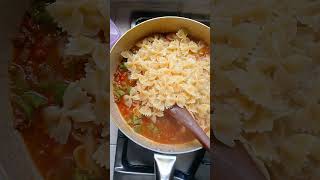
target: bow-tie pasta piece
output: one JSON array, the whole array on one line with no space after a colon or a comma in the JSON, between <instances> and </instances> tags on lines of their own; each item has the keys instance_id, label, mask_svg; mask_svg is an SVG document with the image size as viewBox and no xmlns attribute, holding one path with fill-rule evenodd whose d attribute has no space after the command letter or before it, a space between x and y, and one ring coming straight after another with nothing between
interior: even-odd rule
<instances>
[{"instance_id":1,"label":"bow-tie pasta piece","mask_svg":"<svg viewBox=\"0 0 320 180\"><path fill-rule=\"evenodd\" d=\"M81 89L76 83L71 83L66 90L63 97L63 107L54 106L50 106L46 107L43 111L43 116L45 121L48 126L49 135L61 144L65 144L67 141L71 130L71 126L72 122L89 122L95 120L95 116L93 110L92 104L90 102L90 98Z\"/></svg>"},{"instance_id":2,"label":"bow-tie pasta piece","mask_svg":"<svg viewBox=\"0 0 320 180\"><path fill-rule=\"evenodd\" d=\"M92 156L92 157L97 163L98 164L102 167L109 168L110 161L109 163L108 157L110 152L109 151L109 146L107 146L107 143L102 143L104 144L100 144L97 149Z\"/></svg>"},{"instance_id":3,"label":"bow-tie pasta piece","mask_svg":"<svg viewBox=\"0 0 320 180\"><path fill-rule=\"evenodd\" d=\"M226 144L230 146L234 146L235 142L234 141L239 139L241 130L241 123L239 119L239 114L232 108L228 106L222 104L218 106L216 106L212 122L213 131L216 138Z\"/></svg>"}]
</instances>

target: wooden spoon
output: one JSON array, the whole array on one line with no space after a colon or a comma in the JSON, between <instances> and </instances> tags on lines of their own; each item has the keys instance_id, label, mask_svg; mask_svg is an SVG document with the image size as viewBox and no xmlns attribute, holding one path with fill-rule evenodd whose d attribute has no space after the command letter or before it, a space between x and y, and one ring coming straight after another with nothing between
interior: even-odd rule
<instances>
[{"instance_id":1,"label":"wooden spoon","mask_svg":"<svg viewBox=\"0 0 320 180\"><path fill-rule=\"evenodd\" d=\"M210 150L210 139L204 131L198 124L188 110L184 108L180 108L179 106L175 105L172 108L165 110L165 113L169 115L182 124L189 130L192 132L192 133L199 141L203 146L205 149Z\"/></svg>"}]
</instances>

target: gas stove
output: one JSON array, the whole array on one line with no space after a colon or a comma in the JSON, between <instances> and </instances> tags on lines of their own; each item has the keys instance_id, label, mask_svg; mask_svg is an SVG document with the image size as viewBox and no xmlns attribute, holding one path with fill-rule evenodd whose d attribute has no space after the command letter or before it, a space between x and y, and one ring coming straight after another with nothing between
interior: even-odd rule
<instances>
[{"instance_id":1,"label":"gas stove","mask_svg":"<svg viewBox=\"0 0 320 180\"><path fill-rule=\"evenodd\" d=\"M138 145L129 139L123 134L119 130L118 134L116 154L115 160L114 171L114 180L155 180L154 165L154 157L153 159L154 152L153 152ZM195 152L178 155L174 172L174 180L208 180L210 177L210 167L211 163L210 160L209 153L202 149Z\"/></svg>"}]
</instances>

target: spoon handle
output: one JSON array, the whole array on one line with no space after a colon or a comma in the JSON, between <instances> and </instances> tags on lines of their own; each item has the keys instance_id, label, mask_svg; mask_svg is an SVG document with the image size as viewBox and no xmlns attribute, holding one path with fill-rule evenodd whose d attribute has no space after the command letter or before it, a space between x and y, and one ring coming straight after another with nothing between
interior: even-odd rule
<instances>
[{"instance_id":1,"label":"spoon handle","mask_svg":"<svg viewBox=\"0 0 320 180\"><path fill-rule=\"evenodd\" d=\"M210 139L204 131L198 124L188 110L184 108L180 108L180 107L176 105L166 111L168 114L181 123L189 130L193 133L193 134L199 141L203 146L205 149L210 150Z\"/></svg>"}]
</instances>

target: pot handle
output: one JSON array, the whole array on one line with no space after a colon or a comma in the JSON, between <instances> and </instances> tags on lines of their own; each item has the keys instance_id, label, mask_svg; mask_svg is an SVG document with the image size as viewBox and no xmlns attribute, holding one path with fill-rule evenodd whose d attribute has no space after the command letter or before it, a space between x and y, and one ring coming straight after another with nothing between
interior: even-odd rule
<instances>
[{"instance_id":1,"label":"pot handle","mask_svg":"<svg viewBox=\"0 0 320 180\"><path fill-rule=\"evenodd\" d=\"M176 156L169 155L155 154L154 153L155 167L155 179L158 180L172 180L173 178L175 162L176 162Z\"/></svg>"}]
</instances>

